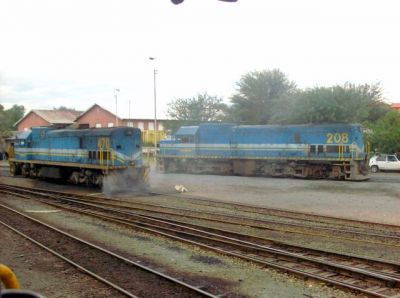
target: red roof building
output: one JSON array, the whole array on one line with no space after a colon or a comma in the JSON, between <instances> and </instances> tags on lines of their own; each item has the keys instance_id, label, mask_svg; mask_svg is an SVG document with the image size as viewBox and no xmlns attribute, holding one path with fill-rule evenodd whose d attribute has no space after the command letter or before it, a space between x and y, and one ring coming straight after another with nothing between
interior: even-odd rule
<instances>
[{"instance_id":1,"label":"red roof building","mask_svg":"<svg viewBox=\"0 0 400 298\"><path fill-rule=\"evenodd\" d=\"M81 128L96 128L122 126L122 120L114 114L98 105L99 104L93 104L89 109L82 113L75 119L75 123Z\"/></svg>"},{"instance_id":2,"label":"red roof building","mask_svg":"<svg viewBox=\"0 0 400 298\"><path fill-rule=\"evenodd\" d=\"M38 126L51 126L64 127L73 124L76 118L82 113L81 111L67 110L32 110L14 124L18 131L25 131L29 130L33 127Z\"/></svg>"},{"instance_id":3,"label":"red roof building","mask_svg":"<svg viewBox=\"0 0 400 298\"><path fill-rule=\"evenodd\" d=\"M400 111L400 103L392 103L391 106L392 108L398 110L396 111Z\"/></svg>"},{"instance_id":4,"label":"red roof building","mask_svg":"<svg viewBox=\"0 0 400 298\"><path fill-rule=\"evenodd\" d=\"M69 110L32 110L17 122L14 126L16 126L18 131L25 131L30 129L35 126L56 126L62 128L70 126L77 128L99 128L121 126L135 127L140 129L143 131L154 131L154 119L147 118L143 119L121 119L111 112L103 108L97 104L94 104L87 110L85 112ZM164 131L164 124L163 126L164 119L157 119L157 131Z\"/></svg>"}]
</instances>

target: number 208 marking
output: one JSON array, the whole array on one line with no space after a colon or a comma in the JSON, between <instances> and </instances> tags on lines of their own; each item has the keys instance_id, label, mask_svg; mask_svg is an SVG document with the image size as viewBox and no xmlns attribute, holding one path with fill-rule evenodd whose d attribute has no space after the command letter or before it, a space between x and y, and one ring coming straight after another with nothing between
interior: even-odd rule
<instances>
[{"instance_id":1,"label":"number 208 marking","mask_svg":"<svg viewBox=\"0 0 400 298\"><path fill-rule=\"evenodd\" d=\"M349 139L348 137L348 133L327 133L327 142L328 144L337 143L348 143Z\"/></svg>"}]
</instances>

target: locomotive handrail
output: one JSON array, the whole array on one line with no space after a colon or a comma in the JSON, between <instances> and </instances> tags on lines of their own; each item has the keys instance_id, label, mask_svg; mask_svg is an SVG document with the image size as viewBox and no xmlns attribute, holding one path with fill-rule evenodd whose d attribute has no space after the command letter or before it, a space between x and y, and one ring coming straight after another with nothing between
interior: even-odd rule
<instances>
[{"instance_id":1,"label":"locomotive handrail","mask_svg":"<svg viewBox=\"0 0 400 298\"><path fill-rule=\"evenodd\" d=\"M344 158L344 148L343 144L339 144L338 147L338 156L339 160L343 160Z\"/></svg>"},{"instance_id":2,"label":"locomotive handrail","mask_svg":"<svg viewBox=\"0 0 400 298\"><path fill-rule=\"evenodd\" d=\"M105 165L105 166L107 169L110 165L110 156L112 160L112 166L114 166L114 159L115 155L113 153L112 155L113 151L112 148L111 150L109 138L105 138L99 138L98 142L99 152L99 165L103 167ZM104 157L104 153L106 153L105 159ZM105 164L104 163L105 160Z\"/></svg>"},{"instance_id":3,"label":"locomotive handrail","mask_svg":"<svg viewBox=\"0 0 400 298\"><path fill-rule=\"evenodd\" d=\"M354 142L350 147L350 151L351 153L352 159L356 159L357 161L359 159L359 155L361 151L360 150L356 144L355 146Z\"/></svg>"}]
</instances>

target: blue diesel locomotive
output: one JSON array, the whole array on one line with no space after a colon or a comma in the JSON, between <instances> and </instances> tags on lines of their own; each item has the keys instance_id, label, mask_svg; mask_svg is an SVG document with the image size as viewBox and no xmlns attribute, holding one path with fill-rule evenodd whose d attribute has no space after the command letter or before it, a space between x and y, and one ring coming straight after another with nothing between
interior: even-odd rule
<instances>
[{"instance_id":1,"label":"blue diesel locomotive","mask_svg":"<svg viewBox=\"0 0 400 298\"><path fill-rule=\"evenodd\" d=\"M36 127L17 136L10 148L9 156L10 172L12 176L21 175L34 178L56 178L68 180L75 184L91 184L101 186L104 178L107 174L124 172L124 176L135 181L142 181L147 174L148 168L144 166L141 156L142 151L141 144L141 130L134 128L124 127L93 129L63 129L59 130L48 127Z\"/></svg>"},{"instance_id":2,"label":"blue diesel locomotive","mask_svg":"<svg viewBox=\"0 0 400 298\"><path fill-rule=\"evenodd\" d=\"M181 127L171 139L161 141L159 159L160 168L167 172L211 173L233 175L314 178L330 178L342 180L367 180L366 156L361 125L355 124L299 125L239 125L224 123L207 123L196 126Z\"/></svg>"}]
</instances>

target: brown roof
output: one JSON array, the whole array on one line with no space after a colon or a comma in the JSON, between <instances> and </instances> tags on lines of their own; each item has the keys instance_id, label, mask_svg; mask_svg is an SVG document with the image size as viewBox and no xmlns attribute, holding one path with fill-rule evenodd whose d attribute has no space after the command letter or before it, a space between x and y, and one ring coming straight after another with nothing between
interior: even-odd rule
<instances>
[{"instance_id":1,"label":"brown roof","mask_svg":"<svg viewBox=\"0 0 400 298\"><path fill-rule=\"evenodd\" d=\"M34 113L43 119L51 124L70 124L74 123L75 119L82 113L81 111L65 110L31 110L31 111L15 123L14 126L18 125L18 124L32 113Z\"/></svg>"},{"instance_id":2,"label":"brown roof","mask_svg":"<svg viewBox=\"0 0 400 298\"><path fill-rule=\"evenodd\" d=\"M126 121L154 121L154 118L124 118L121 120ZM157 118L157 121L171 121L171 119L162 119Z\"/></svg>"},{"instance_id":3,"label":"brown roof","mask_svg":"<svg viewBox=\"0 0 400 298\"><path fill-rule=\"evenodd\" d=\"M84 115L88 113L90 111L96 107L97 107L110 114L111 116L115 117L117 116L108 110L104 108L97 104L93 104L90 108L85 111L81 113L80 113L78 117L76 117L75 121L76 121ZM119 121L120 120L122 119L118 117Z\"/></svg>"},{"instance_id":4,"label":"brown roof","mask_svg":"<svg viewBox=\"0 0 400 298\"><path fill-rule=\"evenodd\" d=\"M45 120L53 124L72 124L78 116L82 113L81 111L65 110L35 110L33 111Z\"/></svg>"},{"instance_id":5,"label":"brown roof","mask_svg":"<svg viewBox=\"0 0 400 298\"><path fill-rule=\"evenodd\" d=\"M391 106L392 108L396 108L399 109L400 107L400 103L392 103Z\"/></svg>"}]
</instances>

